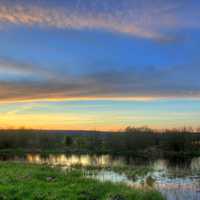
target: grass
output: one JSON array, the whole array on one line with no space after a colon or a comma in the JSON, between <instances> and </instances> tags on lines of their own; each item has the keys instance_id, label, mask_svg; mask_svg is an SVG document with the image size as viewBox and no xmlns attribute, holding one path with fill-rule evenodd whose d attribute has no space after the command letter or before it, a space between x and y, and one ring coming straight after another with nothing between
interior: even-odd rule
<instances>
[{"instance_id":1,"label":"grass","mask_svg":"<svg viewBox=\"0 0 200 200\"><path fill-rule=\"evenodd\" d=\"M52 168L45 166L32 165L28 164L10 163L0 163L0 200L117 200L115 199L124 200L163 200L162 196L158 192L150 190L138 190L130 188L124 185L114 184L107 182L103 183L96 180L90 179L84 177L79 169L64 172L57 168Z\"/></svg>"}]
</instances>

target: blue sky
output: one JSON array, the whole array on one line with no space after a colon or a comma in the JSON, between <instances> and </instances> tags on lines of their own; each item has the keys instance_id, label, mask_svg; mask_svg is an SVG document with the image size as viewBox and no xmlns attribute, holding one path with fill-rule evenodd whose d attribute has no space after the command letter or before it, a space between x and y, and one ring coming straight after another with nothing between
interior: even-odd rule
<instances>
[{"instance_id":1,"label":"blue sky","mask_svg":"<svg viewBox=\"0 0 200 200\"><path fill-rule=\"evenodd\" d=\"M78 0L58 1L52 0L22 1L0 0L0 121L5 127L26 126L36 128L69 129L105 129L122 128L128 125L148 125L154 127L178 127L186 125L197 127L199 123L197 119L199 110L200 83L199 79L200 67L199 51L200 41L199 36L200 32L199 15L200 2L196 0L117 0ZM31 120L42 116L37 124L37 120L32 124L24 120L26 116ZM102 116L106 113L111 112L110 119L106 123ZM57 117L57 123L53 123L53 115L51 121L49 117L54 112ZM69 119L71 115L72 121L66 122L65 118ZM84 118L90 120L85 123Z\"/></svg>"}]
</instances>

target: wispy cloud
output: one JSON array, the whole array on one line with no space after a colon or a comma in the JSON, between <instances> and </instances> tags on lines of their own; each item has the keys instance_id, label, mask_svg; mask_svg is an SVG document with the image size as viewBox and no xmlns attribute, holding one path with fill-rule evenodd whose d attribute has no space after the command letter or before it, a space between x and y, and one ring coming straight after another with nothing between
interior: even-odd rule
<instances>
[{"instance_id":1,"label":"wispy cloud","mask_svg":"<svg viewBox=\"0 0 200 200\"><path fill-rule=\"evenodd\" d=\"M177 26L188 26L187 20L181 18L181 14L177 15L179 12L178 8L183 5L180 3L172 3L170 0L169 3L161 3L161 1L155 1L152 7L147 1L142 1L139 4L135 1L131 1L127 0L118 2L119 6L117 7L110 1L100 0L98 1L86 1L74 1L73 6L60 5L56 6L45 6L39 3L10 3L10 1L1 3L0 10L0 22L10 24L31 26L35 25L43 27L52 27L60 29L76 29L80 30L85 29L100 29L108 31L126 34L142 38L166 41L170 41L174 40L174 36L165 33L162 29L169 28L174 28ZM95 9L98 7L102 9Z\"/></svg>"},{"instance_id":2,"label":"wispy cloud","mask_svg":"<svg viewBox=\"0 0 200 200\"><path fill-rule=\"evenodd\" d=\"M1 57L0 55L0 80L6 80L6 82L14 81L15 80L19 80L19 82L24 80L25 77L28 82L34 82L34 79L37 83L38 81L41 82L48 81L56 79L62 76L62 73L59 73L59 71L53 70L49 70L48 66L44 67L45 66L40 66L40 64L32 63L29 61L30 62L26 62L8 57ZM62 78L67 78L67 77L66 73Z\"/></svg>"},{"instance_id":3,"label":"wispy cloud","mask_svg":"<svg viewBox=\"0 0 200 200\"><path fill-rule=\"evenodd\" d=\"M106 67L102 67L102 64L94 62L94 67L87 66L91 62L95 59L87 60L89 57L84 58L81 67L79 62L75 62L70 66L59 66L59 63L65 63L61 57L62 62L58 62L52 63L52 67L46 66L40 66L40 64L34 63L23 52L23 56L24 61L13 59L6 57L0 57L0 101L51 99L74 98L138 98L142 99L170 97L200 97L199 70L199 63L192 63L190 56L187 60L190 64L186 66L171 66L168 68L163 66L155 67L148 67L149 64L155 66L160 65L150 59L152 63L145 64L143 67L139 66L135 67L130 64L126 65L125 59L122 54L121 60L125 63L117 65L116 61L113 67L109 62L113 58L105 59ZM120 33L141 38L166 41L173 41L174 38L170 31L178 28L191 27L200 27L194 18L198 15L196 11L198 7L194 5L196 1L189 3L185 0L180 1L144 0L139 1L129 0L118 1L117 5L115 0L76 0L62 1L62 6L57 4L52 5L49 1L18 1L2 0L0 3L0 25L8 25L12 27L19 26L37 26L45 28L60 29L74 29L81 30L90 29L92 30L97 29ZM60 59L59 52L56 52L57 61ZM105 51L101 57L112 52ZM146 54L141 58L152 57ZM65 51L71 51L71 46ZM136 52L139 46L134 47ZM140 48L144 48L142 42ZM27 46L27 50L33 46ZM39 62L45 59L39 58ZM129 59L132 60L131 53ZM156 53L156 57L161 56Z\"/></svg>"},{"instance_id":4,"label":"wispy cloud","mask_svg":"<svg viewBox=\"0 0 200 200\"><path fill-rule=\"evenodd\" d=\"M142 70L131 69L123 72L119 71L114 71L94 72L80 76L72 75L67 78L64 76L56 76L52 79L46 79L44 78L42 82L34 81L4 81L0 81L0 98L1 102L11 101L34 100L39 100L46 99L50 100L57 99L69 99L74 98L78 99L83 98L116 99L114 98L128 99L132 98L139 99L166 98L200 98L200 85L196 83L198 80L199 68L194 66L192 69L193 73L186 67L180 66L168 69L160 69L154 68ZM188 75L187 77L180 75L184 73Z\"/></svg>"}]
</instances>

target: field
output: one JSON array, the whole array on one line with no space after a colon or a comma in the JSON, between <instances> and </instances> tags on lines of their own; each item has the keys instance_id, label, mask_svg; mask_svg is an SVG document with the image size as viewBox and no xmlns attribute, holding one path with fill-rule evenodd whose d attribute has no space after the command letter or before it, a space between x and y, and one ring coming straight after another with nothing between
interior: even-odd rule
<instances>
[{"instance_id":1,"label":"field","mask_svg":"<svg viewBox=\"0 0 200 200\"><path fill-rule=\"evenodd\" d=\"M3 200L28 200L26 199L33 200L161 200L163 199L159 193L154 191L148 190L136 190L128 187L124 185L114 184L108 182L102 183L98 181L91 179L83 177L83 176L80 170L61 171L60 169L56 168L50 168L46 166L40 166L15 163L1 163L0 166L0 199Z\"/></svg>"}]
</instances>

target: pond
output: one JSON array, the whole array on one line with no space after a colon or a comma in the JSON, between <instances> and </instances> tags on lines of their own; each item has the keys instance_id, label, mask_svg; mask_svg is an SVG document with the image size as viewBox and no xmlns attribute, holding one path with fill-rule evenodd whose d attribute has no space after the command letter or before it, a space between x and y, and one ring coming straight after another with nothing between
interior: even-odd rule
<instances>
[{"instance_id":1,"label":"pond","mask_svg":"<svg viewBox=\"0 0 200 200\"><path fill-rule=\"evenodd\" d=\"M36 164L47 164L53 166L59 166L63 168L68 168L76 166L89 167L97 167L98 171L97 169L94 173L89 172L84 175L97 179L101 181L110 181L116 183L122 183L126 184L131 187L146 187L146 185L150 186L158 190L165 196L167 200L200 200L200 158L194 158L189 161L172 161L165 159L160 159L152 161L148 161L134 158L130 156L122 156L100 155L79 155L73 154L69 155L61 154L52 154L45 156L40 155L42 154L28 154L23 156L0 155L0 161L11 161L24 162ZM125 167L144 168L144 166L152 169L144 175L139 175L133 179L127 176L126 173L111 170L116 167L121 168Z\"/></svg>"}]
</instances>

